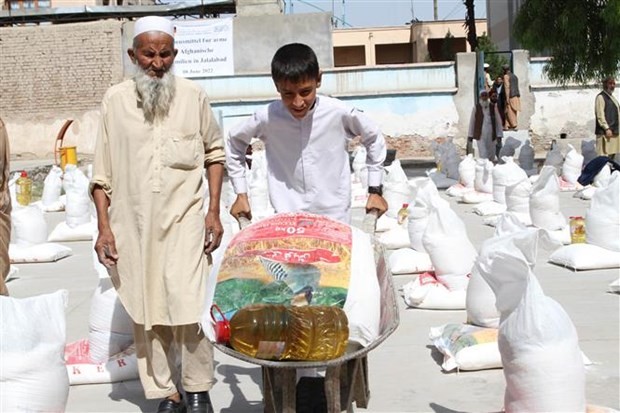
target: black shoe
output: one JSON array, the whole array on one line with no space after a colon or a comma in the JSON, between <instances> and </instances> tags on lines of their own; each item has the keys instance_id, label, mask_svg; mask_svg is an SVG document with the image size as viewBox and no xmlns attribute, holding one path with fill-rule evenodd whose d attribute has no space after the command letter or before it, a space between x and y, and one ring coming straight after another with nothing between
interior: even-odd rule
<instances>
[{"instance_id":1,"label":"black shoe","mask_svg":"<svg viewBox=\"0 0 620 413\"><path fill-rule=\"evenodd\" d=\"M186 413L186 407L183 401L177 402L170 399L165 399L160 402L158 408L157 413Z\"/></svg>"},{"instance_id":2,"label":"black shoe","mask_svg":"<svg viewBox=\"0 0 620 413\"><path fill-rule=\"evenodd\" d=\"M187 404L187 413L214 413L213 407L210 400L209 393L206 391L202 392L198 392L194 393L190 392L186 392Z\"/></svg>"}]
</instances>

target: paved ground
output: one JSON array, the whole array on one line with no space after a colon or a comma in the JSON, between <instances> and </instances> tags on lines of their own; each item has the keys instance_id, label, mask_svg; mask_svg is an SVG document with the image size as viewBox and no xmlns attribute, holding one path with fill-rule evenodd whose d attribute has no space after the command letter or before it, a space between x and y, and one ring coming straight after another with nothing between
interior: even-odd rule
<instances>
[{"instance_id":1,"label":"paved ground","mask_svg":"<svg viewBox=\"0 0 620 413\"><path fill-rule=\"evenodd\" d=\"M368 412L496 412L501 410L505 383L502 370L490 370L475 372L443 373L440 367L440 357L428 340L429 328L451 322L465 322L465 311L438 311L407 309L399 293L400 327L388 340L368 354L371 396ZM618 270L589 271L577 273L546 263L548 252L539 251L536 273L545 293L562 304L576 325L582 350L595 363L588 367L586 388L588 403L620 409L619 354L619 324L620 296L606 292L608 285L620 275ZM92 263L90 242L65 243L73 249L73 256L51 264L22 264L17 278L10 281L8 285L13 297L25 297L66 288L69 292L69 305L67 309L67 342L87 337L91 296L98 282ZM218 382L210 395L217 411L230 413L263 412L260 368L232 359L216 351L216 372ZM71 386L67 412L153 412L158 402L145 400L138 380L113 384ZM471 239L476 247L493 234L493 229L482 225L482 218L471 212L471 206L459 204L450 199L451 204L465 222ZM561 193L562 209L566 216L583 215L589 202L572 198L572 193ZM64 218L63 213L52 213L47 215L50 232ZM412 279L413 275L393 276L397 289ZM420 168L408 170L410 175L420 175ZM21 165L13 165L13 169L19 169Z\"/></svg>"}]
</instances>

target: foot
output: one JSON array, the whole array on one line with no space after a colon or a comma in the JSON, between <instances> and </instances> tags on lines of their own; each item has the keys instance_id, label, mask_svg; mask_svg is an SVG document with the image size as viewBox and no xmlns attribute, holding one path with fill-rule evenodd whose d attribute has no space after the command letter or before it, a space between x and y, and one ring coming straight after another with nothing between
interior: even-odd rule
<instances>
[{"instance_id":1,"label":"foot","mask_svg":"<svg viewBox=\"0 0 620 413\"><path fill-rule=\"evenodd\" d=\"M186 407L182 399L178 401L178 402L168 398L166 398L160 402L158 408L157 413L186 413Z\"/></svg>"},{"instance_id":2,"label":"foot","mask_svg":"<svg viewBox=\"0 0 620 413\"><path fill-rule=\"evenodd\" d=\"M186 392L187 404L187 413L214 413L213 407L210 400L209 394L206 390L205 392L198 392L194 393L190 392Z\"/></svg>"}]
</instances>

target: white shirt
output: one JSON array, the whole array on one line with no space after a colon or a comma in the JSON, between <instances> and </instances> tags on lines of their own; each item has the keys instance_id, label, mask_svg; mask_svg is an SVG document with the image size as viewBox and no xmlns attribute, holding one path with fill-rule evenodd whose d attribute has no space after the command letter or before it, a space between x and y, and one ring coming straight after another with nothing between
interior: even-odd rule
<instances>
[{"instance_id":1,"label":"white shirt","mask_svg":"<svg viewBox=\"0 0 620 413\"><path fill-rule=\"evenodd\" d=\"M259 110L248 120L232 128L225 142L226 164L229 176L236 194L248 192L245 176L245 152L253 136L264 142L267 162L269 194L271 202L276 212L293 212L304 211L328 216L348 223L351 198L351 174L347 146L352 137L361 136L361 143L367 148L368 186L382 185L383 175L383 164L386 154L385 140L377 126L360 111L349 107L342 101L324 96L317 96L314 106L302 119L295 119L281 101L276 101Z\"/></svg>"}]
</instances>

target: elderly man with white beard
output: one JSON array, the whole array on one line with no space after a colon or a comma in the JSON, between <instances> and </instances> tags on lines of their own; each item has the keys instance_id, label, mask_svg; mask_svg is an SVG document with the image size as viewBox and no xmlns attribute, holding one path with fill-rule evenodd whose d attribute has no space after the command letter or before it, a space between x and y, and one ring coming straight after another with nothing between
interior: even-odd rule
<instances>
[{"instance_id":1,"label":"elderly man with white beard","mask_svg":"<svg viewBox=\"0 0 620 413\"><path fill-rule=\"evenodd\" d=\"M149 16L136 21L132 48L127 51L138 72L134 77L110 88L103 98L95 155L91 192L97 211L99 233L95 249L101 263L106 266L121 301L134 322L134 335L140 377L147 399L162 398L158 408L159 413L202 413L213 412L208 392L214 384L212 346L199 327L210 264L210 253L219 246L223 233L219 211L225 157L221 133L204 90L193 82L173 75L171 70L177 51L174 47L174 27L171 21L161 17ZM203 165L207 171L210 198L206 217L203 212ZM180 370L175 369L180 359Z\"/></svg>"},{"instance_id":2,"label":"elderly man with white beard","mask_svg":"<svg viewBox=\"0 0 620 413\"><path fill-rule=\"evenodd\" d=\"M503 137L502 121L496 103L489 101L489 92L482 90L479 95L479 100L473 108L470 121L468 136L468 148L475 139L477 141L478 153L478 157L488 159L495 163L496 153L496 145ZM468 149L468 153L472 151Z\"/></svg>"}]
</instances>

